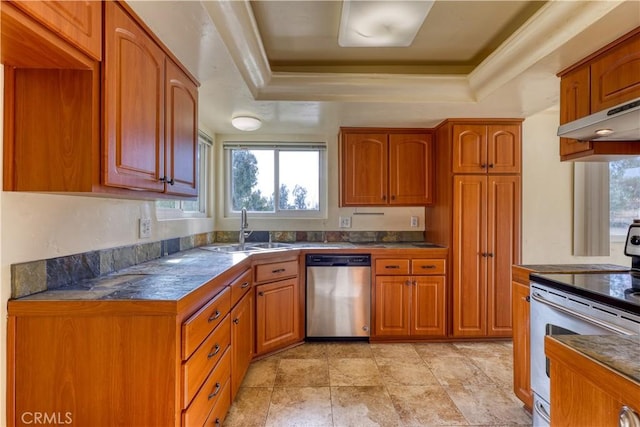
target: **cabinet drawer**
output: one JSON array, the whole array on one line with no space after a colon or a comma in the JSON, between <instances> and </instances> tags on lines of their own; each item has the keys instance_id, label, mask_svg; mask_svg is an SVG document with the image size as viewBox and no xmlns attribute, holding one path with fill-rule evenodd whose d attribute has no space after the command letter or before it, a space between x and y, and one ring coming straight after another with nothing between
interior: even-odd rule
<instances>
[{"instance_id":1,"label":"cabinet drawer","mask_svg":"<svg viewBox=\"0 0 640 427\"><path fill-rule=\"evenodd\" d=\"M231 283L230 287L231 291L231 307L235 306L238 301L250 290L251 286L251 270L249 269L235 280Z\"/></svg>"},{"instance_id":2,"label":"cabinet drawer","mask_svg":"<svg viewBox=\"0 0 640 427\"><path fill-rule=\"evenodd\" d=\"M227 349L219 363L207 379L203 386L196 395L190 406L183 412L183 425L188 426L202 426L211 412L212 408L219 400L224 399L230 400L230 389L228 385L230 378L230 350Z\"/></svg>"},{"instance_id":3,"label":"cabinet drawer","mask_svg":"<svg viewBox=\"0 0 640 427\"><path fill-rule=\"evenodd\" d=\"M183 407L187 406L216 364L221 358L230 344L231 323L230 315L227 315L214 331L183 365L183 378L184 390Z\"/></svg>"},{"instance_id":4,"label":"cabinet drawer","mask_svg":"<svg viewBox=\"0 0 640 427\"><path fill-rule=\"evenodd\" d=\"M410 270L410 259L378 259L375 263L375 275L408 275Z\"/></svg>"},{"instance_id":5,"label":"cabinet drawer","mask_svg":"<svg viewBox=\"0 0 640 427\"><path fill-rule=\"evenodd\" d=\"M293 260L291 261L281 262L258 265L256 265L255 276L256 282L261 282L277 280L281 278L296 276L298 273L298 260Z\"/></svg>"},{"instance_id":6,"label":"cabinet drawer","mask_svg":"<svg viewBox=\"0 0 640 427\"><path fill-rule=\"evenodd\" d=\"M205 423L205 427L221 427L224 420L231 404L230 385L230 380L223 386L221 394L216 403Z\"/></svg>"},{"instance_id":7,"label":"cabinet drawer","mask_svg":"<svg viewBox=\"0 0 640 427\"><path fill-rule=\"evenodd\" d=\"M230 290L228 287L215 297L183 323L182 328L182 357L185 361L222 320L230 310Z\"/></svg>"},{"instance_id":8,"label":"cabinet drawer","mask_svg":"<svg viewBox=\"0 0 640 427\"><path fill-rule=\"evenodd\" d=\"M416 275L442 275L446 274L445 268L446 266L444 259L412 259L412 267L411 274Z\"/></svg>"}]
</instances>

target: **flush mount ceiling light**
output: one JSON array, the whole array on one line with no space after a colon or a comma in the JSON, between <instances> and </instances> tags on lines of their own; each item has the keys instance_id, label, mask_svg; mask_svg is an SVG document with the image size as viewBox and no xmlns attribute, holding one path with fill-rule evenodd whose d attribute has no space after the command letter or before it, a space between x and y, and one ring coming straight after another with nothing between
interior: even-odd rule
<instances>
[{"instance_id":1,"label":"flush mount ceiling light","mask_svg":"<svg viewBox=\"0 0 640 427\"><path fill-rule=\"evenodd\" d=\"M604 128L606 129L599 129L595 131L595 134L599 136L608 136L614 133L615 132L611 129L610 129Z\"/></svg>"},{"instance_id":2,"label":"flush mount ceiling light","mask_svg":"<svg viewBox=\"0 0 640 427\"><path fill-rule=\"evenodd\" d=\"M338 40L338 44L342 47L405 47L410 46L435 1L406 1L402 0L388 1L377 1L343 0L342 11Z\"/></svg>"},{"instance_id":3,"label":"flush mount ceiling light","mask_svg":"<svg viewBox=\"0 0 640 427\"><path fill-rule=\"evenodd\" d=\"M260 128L262 123L260 119L254 117L248 116L237 116L232 118L231 122L234 127L239 130L246 131L252 131L256 130Z\"/></svg>"}]
</instances>

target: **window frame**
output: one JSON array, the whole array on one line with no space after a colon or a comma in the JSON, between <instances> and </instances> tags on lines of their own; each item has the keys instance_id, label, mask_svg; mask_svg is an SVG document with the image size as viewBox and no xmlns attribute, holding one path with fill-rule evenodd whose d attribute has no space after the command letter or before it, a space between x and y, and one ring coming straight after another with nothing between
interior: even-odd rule
<instances>
[{"instance_id":1,"label":"window frame","mask_svg":"<svg viewBox=\"0 0 640 427\"><path fill-rule=\"evenodd\" d=\"M159 221L166 220L189 218L204 218L208 217L208 209L211 185L209 180L212 162L211 157L213 146L213 139L203 131L199 130L197 146L198 153L197 158L197 181L198 195L196 200L198 203L198 210L189 210L185 207L187 203L193 202L193 200L169 199L156 200L156 216ZM173 201L174 207L159 206L159 203L165 203Z\"/></svg>"},{"instance_id":2,"label":"window frame","mask_svg":"<svg viewBox=\"0 0 640 427\"><path fill-rule=\"evenodd\" d=\"M232 209L232 151L240 149L257 150L274 150L274 211L250 211L252 217L266 219L320 219L327 217L327 142L302 142L268 141L253 142L247 141L224 141L223 145L224 159L224 217L229 218L238 217L241 213ZM283 151L317 151L319 159L318 172L318 210L279 209L279 190L280 186L279 175L279 154Z\"/></svg>"}]
</instances>

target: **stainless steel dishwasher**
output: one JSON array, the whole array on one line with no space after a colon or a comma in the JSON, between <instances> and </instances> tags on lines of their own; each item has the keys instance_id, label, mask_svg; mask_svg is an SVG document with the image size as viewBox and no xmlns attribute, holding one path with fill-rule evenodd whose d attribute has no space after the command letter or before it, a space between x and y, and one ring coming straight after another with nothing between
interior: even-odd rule
<instances>
[{"instance_id":1,"label":"stainless steel dishwasher","mask_svg":"<svg viewBox=\"0 0 640 427\"><path fill-rule=\"evenodd\" d=\"M367 254L336 255L318 254L306 254L306 333L307 339L366 339L370 336L371 309L371 256Z\"/></svg>"}]
</instances>

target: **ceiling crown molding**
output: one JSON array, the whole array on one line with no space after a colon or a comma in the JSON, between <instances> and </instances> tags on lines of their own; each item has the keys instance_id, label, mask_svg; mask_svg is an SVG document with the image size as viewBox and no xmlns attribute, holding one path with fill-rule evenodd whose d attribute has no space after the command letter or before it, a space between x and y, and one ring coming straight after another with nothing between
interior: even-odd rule
<instances>
[{"instance_id":1,"label":"ceiling crown molding","mask_svg":"<svg viewBox=\"0 0 640 427\"><path fill-rule=\"evenodd\" d=\"M550 1L468 75L439 75L344 73L306 73L272 72L250 4L247 0L203 2L252 95L257 100L386 102L464 102L473 103L483 99L518 76L624 2L622 1ZM612 40L603 40L604 45Z\"/></svg>"},{"instance_id":2,"label":"ceiling crown molding","mask_svg":"<svg viewBox=\"0 0 640 427\"><path fill-rule=\"evenodd\" d=\"M517 30L468 75L470 85L477 98L481 100L555 51L567 42L620 5L624 1L558 1L554 0L547 3L540 9L522 26ZM611 41L603 39L603 45Z\"/></svg>"}]
</instances>

